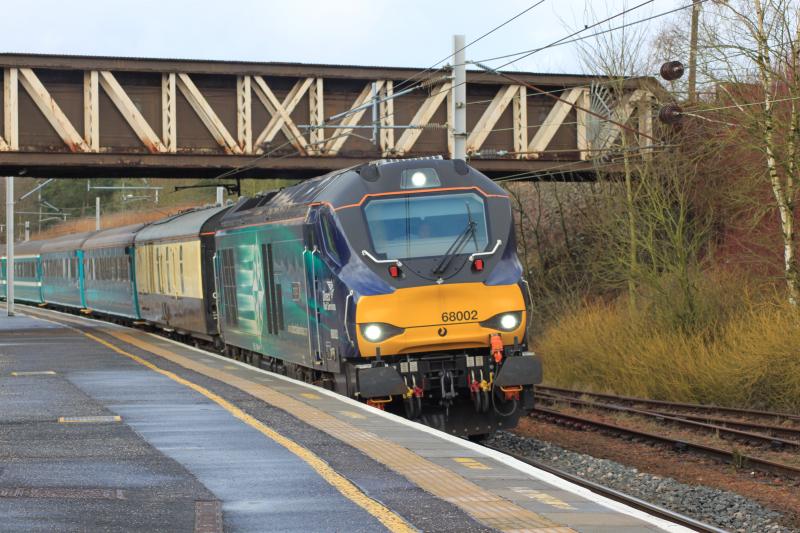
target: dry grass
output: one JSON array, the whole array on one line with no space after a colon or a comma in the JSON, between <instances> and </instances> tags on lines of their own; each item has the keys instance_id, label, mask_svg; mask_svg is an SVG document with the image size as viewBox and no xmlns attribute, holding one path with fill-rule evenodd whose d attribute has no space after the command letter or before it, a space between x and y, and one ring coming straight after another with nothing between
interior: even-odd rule
<instances>
[{"instance_id":1,"label":"dry grass","mask_svg":"<svg viewBox=\"0 0 800 533\"><path fill-rule=\"evenodd\" d=\"M159 209L149 209L137 211L125 211L112 213L101 216L101 228L108 229L143 222L152 222L169 216L195 206L191 204L170 206ZM86 217L65 222L49 227L41 232L32 234L31 240L47 239L69 234L93 231L96 223L94 217Z\"/></svg>"},{"instance_id":2,"label":"dry grass","mask_svg":"<svg viewBox=\"0 0 800 533\"><path fill-rule=\"evenodd\" d=\"M548 384L660 399L800 412L800 314L776 298L766 297L754 298L740 285L729 280L701 293L709 311L726 305L713 299L734 296L741 299L738 307L722 309L717 315L724 317L690 332L675 327L654 312L632 316L625 302L590 304L564 315L549 327L538 340L537 346L545 361L545 378Z\"/></svg>"}]
</instances>

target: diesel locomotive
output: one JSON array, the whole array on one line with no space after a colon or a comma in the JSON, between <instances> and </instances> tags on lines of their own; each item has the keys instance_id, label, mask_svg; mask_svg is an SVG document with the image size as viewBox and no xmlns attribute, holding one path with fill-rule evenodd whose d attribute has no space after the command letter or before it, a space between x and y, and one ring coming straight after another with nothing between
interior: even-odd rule
<instances>
[{"instance_id":1,"label":"diesel locomotive","mask_svg":"<svg viewBox=\"0 0 800 533\"><path fill-rule=\"evenodd\" d=\"M426 158L378 161L324 175L284 189L242 199L230 206L192 210L157 222L19 245L15 271L18 298L151 325L177 337L210 344L228 356L328 388L460 436L478 436L516 425L520 415L533 408L533 387L541 381L541 360L527 349L526 335L532 303L516 252L511 206L506 191L459 159ZM5 281L5 258L0 273Z\"/></svg>"}]
</instances>

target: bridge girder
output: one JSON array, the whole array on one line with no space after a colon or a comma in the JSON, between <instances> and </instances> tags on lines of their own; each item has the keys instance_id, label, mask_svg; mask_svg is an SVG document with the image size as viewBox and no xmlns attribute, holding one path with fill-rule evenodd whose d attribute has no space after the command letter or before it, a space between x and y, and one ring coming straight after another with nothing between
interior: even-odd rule
<instances>
[{"instance_id":1,"label":"bridge girder","mask_svg":"<svg viewBox=\"0 0 800 533\"><path fill-rule=\"evenodd\" d=\"M383 157L414 157L452 153L451 84L447 71L430 72L420 90L387 99L410 85L402 82L419 74L415 69L264 63L249 63L0 54L3 75L2 122L0 129L0 174L54 177L148 176L179 177L213 177L227 170L246 167L240 177L306 177ZM576 172L591 171L591 156L614 145L620 128L610 127L602 139L591 138L589 125L590 85L597 77L514 73L515 78L559 95L561 101L530 91L525 85L480 72L468 72L468 150L473 165L493 176L559 167ZM614 119L629 123L651 137L655 81L645 78L626 82L626 93L614 111ZM350 112L337 122L325 119L342 112ZM374 112L366 105L375 101Z\"/></svg>"}]
</instances>

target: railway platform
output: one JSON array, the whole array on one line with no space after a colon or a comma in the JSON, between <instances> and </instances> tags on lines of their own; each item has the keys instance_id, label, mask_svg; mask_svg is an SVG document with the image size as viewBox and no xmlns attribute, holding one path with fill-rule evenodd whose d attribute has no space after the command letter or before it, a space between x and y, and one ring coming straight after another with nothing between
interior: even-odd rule
<instances>
[{"instance_id":1,"label":"railway platform","mask_svg":"<svg viewBox=\"0 0 800 533\"><path fill-rule=\"evenodd\" d=\"M337 394L142 331L49 310L21 307L18 316L0 319L0 528L4 531L186 531L209 533L221 531L411 531L606 532L683 531L687 529L605 498L500 453L362 404Z\"/></svg>"}]
</instances>

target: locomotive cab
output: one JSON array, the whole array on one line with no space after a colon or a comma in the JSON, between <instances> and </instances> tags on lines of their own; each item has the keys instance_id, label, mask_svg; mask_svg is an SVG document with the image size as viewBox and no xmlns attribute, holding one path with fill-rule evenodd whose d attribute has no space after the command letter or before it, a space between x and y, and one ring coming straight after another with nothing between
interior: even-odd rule
<instances>
[{"instance_id":1,"label":"locomotive cab","mask_svg":"<svg viewBox=\"0 0 800 533\"><path fill-rule=\"evenodd\" d=\"M376 162L356 169L363 195L333 209L347 238L351 259L339 274L353 290L353 307L346 320L356 352L347 369L349 391L379 407L390 408L456 434L482 434L515 424L521 412L532 407L533 385L542 379L539 359L527 351L526 338L530 301L516 254L510 202L504 190L460 160L422 159Z\"/></svg>"}]
</instances>

